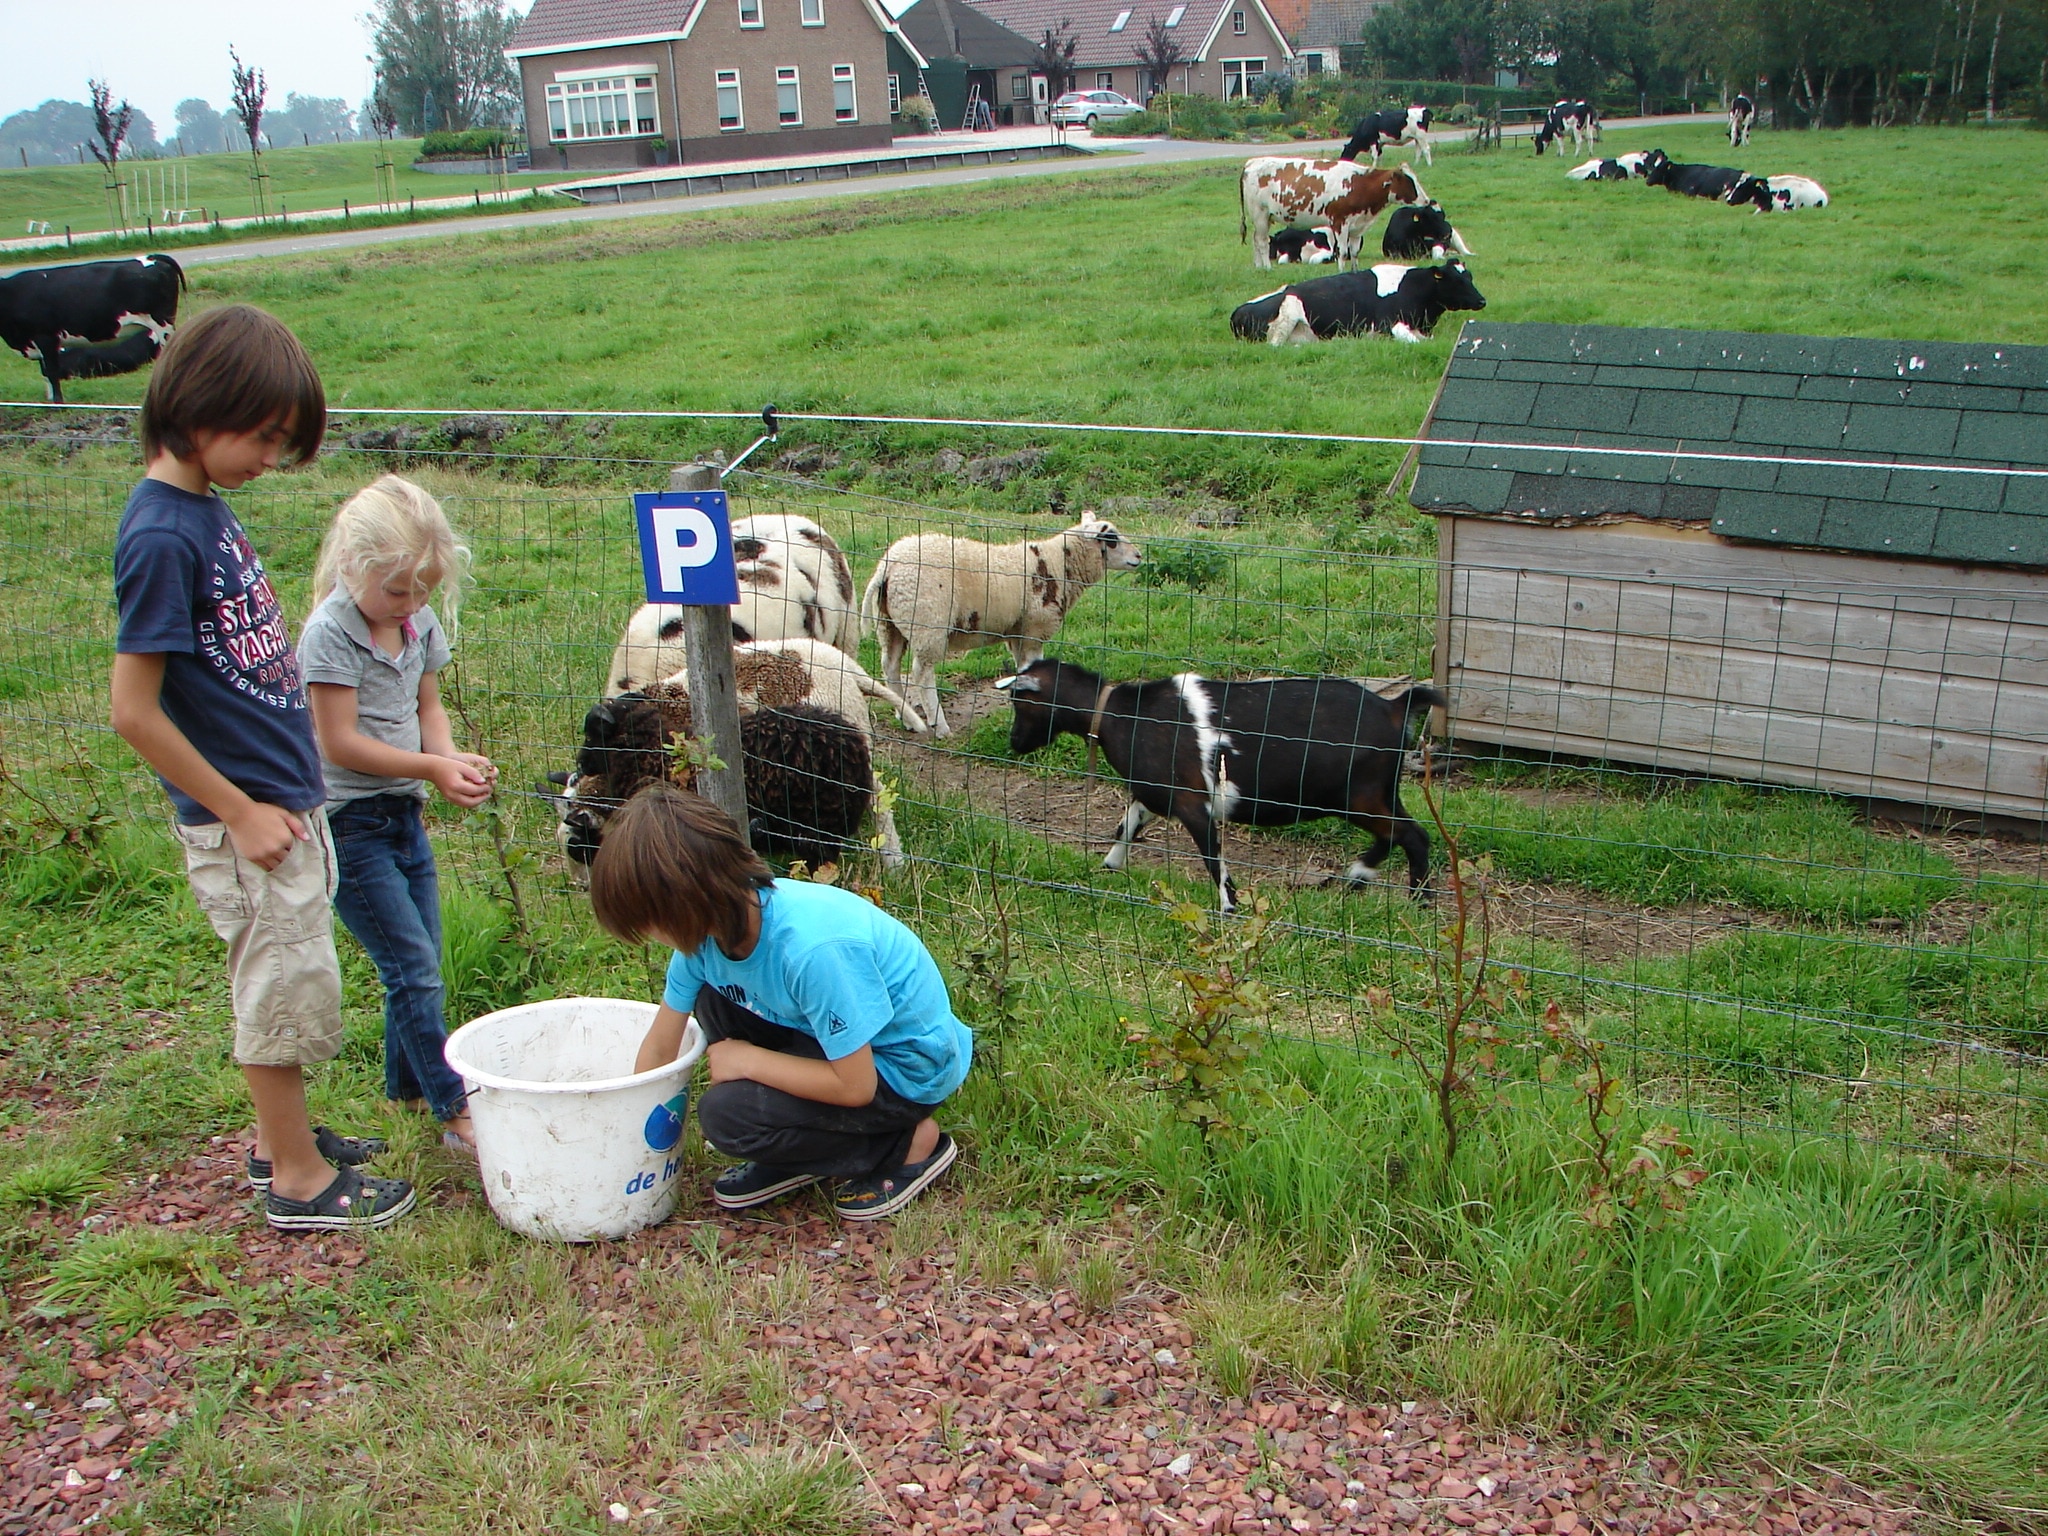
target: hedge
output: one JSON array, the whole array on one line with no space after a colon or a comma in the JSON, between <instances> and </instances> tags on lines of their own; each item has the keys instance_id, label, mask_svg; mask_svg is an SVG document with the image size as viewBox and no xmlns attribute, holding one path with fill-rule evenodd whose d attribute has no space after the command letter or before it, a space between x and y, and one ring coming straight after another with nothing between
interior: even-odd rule
<instances>
[{"instance_id":1,"label":"hedge","mask_svg":"<svg viewBox=\"0 0 2048 1536\"><path fill-rule=\"evenodd\" d=\"M511 130L501 127L487 127L456 131L443 131L426 134L421 152L424 158L473 158L489 156L501 152L512 140Z\"/></svg>"}]
</instances>

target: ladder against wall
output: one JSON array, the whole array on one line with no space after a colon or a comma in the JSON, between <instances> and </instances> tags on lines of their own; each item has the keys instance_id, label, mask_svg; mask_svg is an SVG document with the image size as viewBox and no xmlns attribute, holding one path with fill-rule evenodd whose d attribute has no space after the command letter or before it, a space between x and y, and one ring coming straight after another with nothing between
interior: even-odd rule
<instances>
[{"instance_id":1,"label":"ladder against wall","mask_svg":"<svg viewBox=\"0 0 2048 1536\"><path fill-rule=\"evenodd\" d=\"M994 127L993 111L983 95L980 82L976 81L971 84L961 125L962 131L992 131Z\"/></svg>"}]
</instances>

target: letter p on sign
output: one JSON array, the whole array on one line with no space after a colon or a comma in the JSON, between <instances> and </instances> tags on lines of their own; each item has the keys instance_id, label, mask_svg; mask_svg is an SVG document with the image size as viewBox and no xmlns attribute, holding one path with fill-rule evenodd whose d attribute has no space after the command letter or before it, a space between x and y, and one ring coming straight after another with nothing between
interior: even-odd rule
<instances>
[{"instance_id":1,"label":"letter p on sign","mask_svg":"<svg viewBox=\"0 0 2048 1536\"><path fill-rule=\"evenodd\" d=\"M711 606L730 605L738 600L738 585L731 539L727 497L723 491L636 493L633 497L648 601L667 604Z\"/></svg>"}]
</instances>

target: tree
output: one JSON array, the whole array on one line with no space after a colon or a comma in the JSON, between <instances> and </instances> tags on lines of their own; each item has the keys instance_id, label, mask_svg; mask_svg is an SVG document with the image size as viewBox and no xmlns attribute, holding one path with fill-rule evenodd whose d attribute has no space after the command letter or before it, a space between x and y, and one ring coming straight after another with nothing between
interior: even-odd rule
<instances>
[{"instance_id":1,"label":"tree","mask_svg":"<svg viewBox=\"0 0 2048 1536\"><path fill-rule=\"evenodd\" d=\"M257 218L268 216L261 159L260 133L268 85L262 70L244 66L231 45L232 79L231 107L247 138L252 160L251 180Z\"/></svg>"},{"instance_id":2,"label":"tree","mask_svg":"<svg viewBox=\"0 0 2048 1536\"><path fill-rule=\"evenodd\" d=\"M1142 69L1150 76L1156 91L1170 91L1170 73L1188 61L1178 30L1165 27L1163 18L1156 12L1147 23L1146 30L1137 50L1137 60Z\"/></svg>"},{"instance_id":3,"label":"tree","mask_svg":"<svg viewBox=\"0 0 2048 1536\"><path fill-rule=\"evenodd\" d=\"M203 98L188 98L177 103L175 115L178 130L177 139L181 153L190 155L214 153L236 149L231 137L231 128L226 119Z\"/></svg>"},{"instance_id":4,"label":"tree","mask_svg":"<svg viewBox=\"0 0 2048 1536\"><path fill-rule=\"evenodd\" d=\"M271 141L273 145L296 138L312 143L341 141L356 138L355 118L343 98L317 98L289 92L284 107L269 114Z\"/></svg>"},{"instance_id":5,"label":"tree","mask_svg":"<svg viewBox=\"0 0 2048 1536\"><path fill-rule=\"evenodd\" d=\"M505 0L379 0L372 14L375 60L380 84L399 125L410 134L506 123L518 119L521 99L517 74L503 52L520 20L506 10Z\"/></svg>"},{"instance_id":6,"label":"tree","mask_svg":"<svg viewBox=\"0 0 2048 1536\"><path fill-rule=\"evenodd\" d=\"M89 141L87 147L112 178L117 176L119 161L128 139L135 111L125 99L116 107L112 102L111 89L104 81L88 80L95 141Z\"/></svg>"},{"instance_id":7,"label":"tree","mask_svg":"<svg viewBox=\"0 0 2048 1536\"><path fill-rule=\"evenodd\" d=\"M1055 27L1047 27L1034 51L1034 69L1046 76L1050 95L1055 100L1070 89L1075 75L1075 61L1079 40L1071 34L1072 21L1064 18Z\"/></svg>"}]
</instances>

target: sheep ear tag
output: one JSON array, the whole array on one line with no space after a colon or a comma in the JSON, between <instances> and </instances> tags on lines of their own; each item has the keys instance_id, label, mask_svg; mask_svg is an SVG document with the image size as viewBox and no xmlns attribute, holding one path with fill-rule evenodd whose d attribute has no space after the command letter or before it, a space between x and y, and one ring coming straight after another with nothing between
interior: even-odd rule
<instances>
[{"instance_id":1,"label":"sheep ear tag","mask_svg":"<svg viewBox=\"0 0 2048 1536\"><path fill-rule=\"evenodd\" d=\"M1029 695L1041 692L1039 684L1034 680L1025 677L1020 674L996 680L994 685L997 689L1010 693L1013 698L1020 695Z\"/></svg>"},{"instance_id":2,"label":"sheep ear tag","mask_svg":"<svg viewBox=\"0 0 2048 1536\"><path fill-rule=\"evenodd\" d=\"M996 689L1007 691L1013 688L1018 681L1017 677L1013 675L995 680L993 685Z\"/></svg>"}]
</instances>

